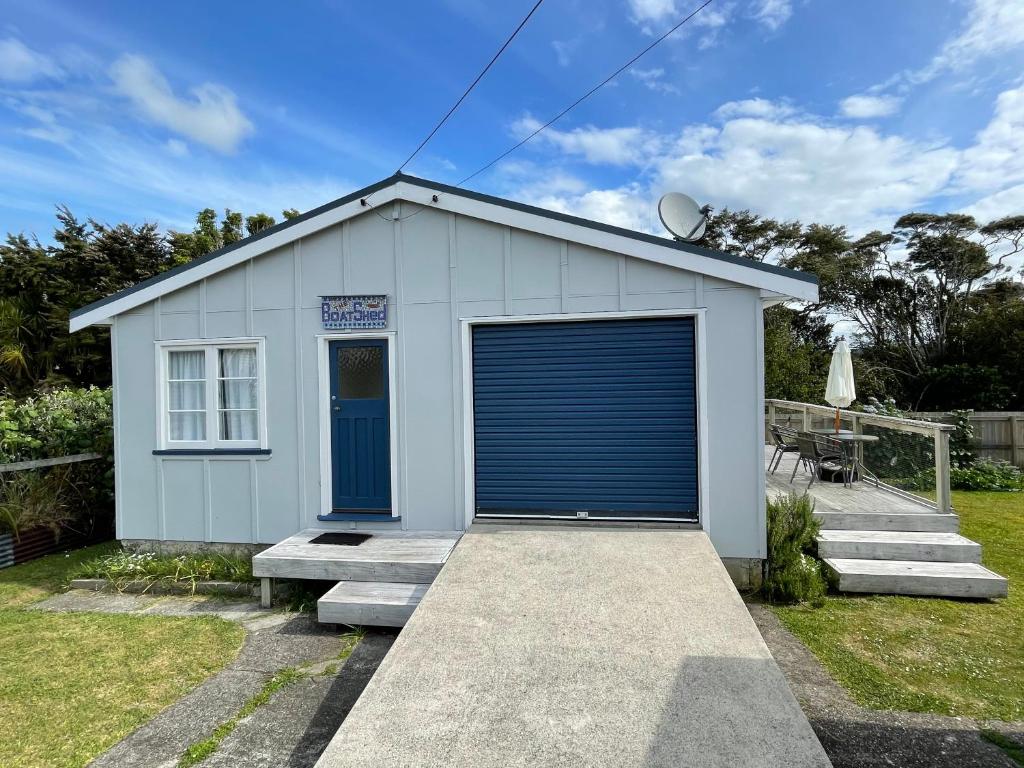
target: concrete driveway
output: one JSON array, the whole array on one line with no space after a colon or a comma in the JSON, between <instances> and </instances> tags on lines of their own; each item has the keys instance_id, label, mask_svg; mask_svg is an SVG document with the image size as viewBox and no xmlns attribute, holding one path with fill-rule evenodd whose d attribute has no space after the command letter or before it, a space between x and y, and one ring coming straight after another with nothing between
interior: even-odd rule
<instances>
[{"instance_id":1,"label":"concrete driveway","mask_svg":"<svg viewBox=\"0 0 1024 768\"><path fill-rule=\"evenodd\" d=\"M596 768L712 766L830 766L825 754L705 534L693 531L509 526L474 526L461 542L318 763L323 768L379 766L495 768L551 766Z\"/></svg>"}]
</instances>

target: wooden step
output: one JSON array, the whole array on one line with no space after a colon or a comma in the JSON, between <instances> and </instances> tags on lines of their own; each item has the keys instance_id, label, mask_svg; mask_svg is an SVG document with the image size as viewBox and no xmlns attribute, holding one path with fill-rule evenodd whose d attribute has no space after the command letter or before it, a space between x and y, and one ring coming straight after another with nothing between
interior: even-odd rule
<instances>
[{"instance_id":1,"label":"wooden step","mask_svg":"<svg viewBox=\"0 0 1024 768\"><path fill-rule=\"evenodd\" d=\"M257 577L336 581L343 580L430 584L440 571L458 540L459 534L419 532L368 531L372 536L356 546L313 543L313 539L329 531L325 529L307 529L286 539L253 557L253 574Z\"/></svg>"},{"instance_id":2,"label":"wooden step","mask_svg":"<svg viewBox=\"0 0 1024 768\"><path fill-rule=\"evenodd\" d=\"M822 530L845 530L923 532L934 532L957 533L959 529L959 520L958 515L926 512L919 513L827 512L815 512L815 518L821 521Z\"/></svg>"},{"instance_id":3,"label":"wooden step","mask_svg":"<svg viewBox=\"0 0 1024 768\"><path fill-rule=\"evenodd\" d=\"M981 548L979 544L954 533L887 531L822 530L817 539L818 553L821 558L840 558L911 561L981 563Z\"/></svg>"},{"instance_id":4,"label":"wooden step","mask_svg":"<svg viewBox=\"0 0 1024 768\"><path fill-rule=\"evenodd\" d=\"M838 579L838 590L846 592L869 593L980 599L1007 597L1008 585L1006 579L976 563L962 563L826 558L824 562Z\"/></svg>"},{"instance_id":5,"label":"wooden step","mask_svg":"<svg viewBox=\"0 0 1024 768\"><path fill-rule=\"evenodd\" d=\"M398 627L404 626L429 588L429 584L409 583L342 581L320 598L317 604L319 622L355 626L375 626Z\"/></svg>"}]
</instances>

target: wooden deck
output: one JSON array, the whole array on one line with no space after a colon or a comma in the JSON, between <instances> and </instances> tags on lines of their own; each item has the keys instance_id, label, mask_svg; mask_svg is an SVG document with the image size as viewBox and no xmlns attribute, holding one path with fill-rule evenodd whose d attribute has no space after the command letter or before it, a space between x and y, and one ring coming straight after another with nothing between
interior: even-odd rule
<instances>
[{"instance_id":1,"label":"wooden deck","mask_svg":"<svg viewBox=\"0 0 1024 768\"><path fill-rule=\"evenodd\" d=\"M816 480L809 490L816 503L816 511L820 513L868 513L907 514L937 514L937 510L923 499L919 503L878 487L868 480L853 483L851 487L844 487L842 483L835 483ZM792 485L789 480L796 462L796 455L791 453L784 456L780 466L774 474L766 474L768 495L793 491L800 493L808 490L809 474L802 468L798 469ZM773 449L769 446L765 446L765 461L766 471Z\"/></svg>"},{"instance_id":2,"label":"wooden deck","mask_svg":"<svg viewBox=\"0 0 1024 768\"><path fill-rule=\"evenodd\" d=\"M312 539L329 531L307 528L253 557L253 573L255 577L345 581L432 583L460 537L459 533L410 532L375 532L358 546L310 543Z\"/></svg>"},{"instance_id":3,"label":"wooden deck","mask_svg":"<svg viewBox=\"0 0 1024 768\"><path fill-rule=\"evenodd\" d=\"M1007 595L1007 580L981 566L981 546L958 534L959 520L955 513L941 513L924 499L917 501L862 480L844 488L842 483L816 481L808 488L809 475L803 468L798 469L792 484L789 479L797 460L794 454L786 454L775 474L766 474L768 497L792 491L810 493L815 503L814 515L822 524L817 540L818 555L835 575L839 591L967 598L999 598ZM765 447L765 465L767 470L773 449Z\"/></svg>"}]
</instances>

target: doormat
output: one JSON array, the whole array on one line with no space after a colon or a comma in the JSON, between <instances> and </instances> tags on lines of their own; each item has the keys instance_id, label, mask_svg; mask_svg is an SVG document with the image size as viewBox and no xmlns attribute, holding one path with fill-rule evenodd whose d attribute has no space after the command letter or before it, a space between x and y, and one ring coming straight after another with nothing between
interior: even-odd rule
<instances>
[{"instance_id":1,"label":"doormat","mask_svg":"<svg viewBox=\"0 0 1024 768\"><path fill-rule=\"evenodd\" d=\"M371 534L355 533L329 532L320 535L310 541L311 544L319 544L349 546L358 546L373 536Z\"/></svg>"}]
</instances>

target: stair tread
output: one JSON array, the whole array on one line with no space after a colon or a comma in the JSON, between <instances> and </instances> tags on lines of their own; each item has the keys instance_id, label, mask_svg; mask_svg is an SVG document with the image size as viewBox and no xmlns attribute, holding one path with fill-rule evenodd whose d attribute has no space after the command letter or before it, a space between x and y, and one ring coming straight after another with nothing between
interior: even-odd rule
<instances>
[{"instance_id":1,"label":"stair tread","mask_svg":"<svg viewBox=\"0 0 1024 768\"><path fill-rule=\"evenodd\" d=\"M341 581L317 601L332 604L355 604L401 606L416 606L429 589L430 584L395 582Z\"/></svg>"},{"instance_id":2,"label":"stair tread","mask_svg":"<svg viewBox=\"0 0 1024 768\"><path fill-rule=\"evenodd\" d=\"M901 543L958 546L978 546L977 543L957 533L947 532L915 531L877 531L827 529L819 531L818 540L825 542Z\"/></svg>"},{"instance_id":3,"label":"stair tread","mask_svg":"<svg viewBox=\"0 0 1024 768\"><path fill-rule=\"evenodd\" d=\"M855 559L849 558L825 558L824 562L841 575L902 576L989 579L1005 582L1005 578L976 563L895 560Z\"/></svg>"}]
</instances>

